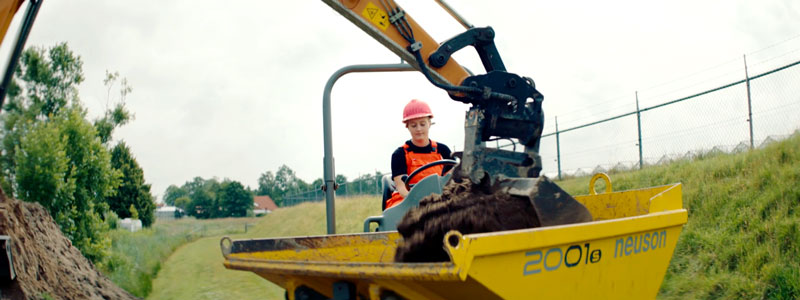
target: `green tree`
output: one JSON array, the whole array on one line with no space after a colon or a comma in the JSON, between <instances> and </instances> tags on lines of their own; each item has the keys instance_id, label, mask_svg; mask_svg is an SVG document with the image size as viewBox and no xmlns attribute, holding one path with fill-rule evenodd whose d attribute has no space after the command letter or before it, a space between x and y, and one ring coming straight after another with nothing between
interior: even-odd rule
<instances>
[{"instance_id":1,"label":"green tree","mask_svg":"<svg viewBox=\"0 0 800 300\"><path fill-rule=\"evenodd\" d=\"M276 187L279 189L281 196L291 192L293 188L294 183L297 179L294 171L286 165L282 165L276 173L275 177Z\"/></svg>"},{"instance_id":2,"label":"green tree","mask_svg":"<svg viewBox=\"0 0 800 300\"><path fill-rule=\"evenodd\" d=\"M220 183L214 178L206 180L201 177L196 177L191 181L186 182L181 188L185 190L191 200L188 205L184 208L189 215L202 219L219 217L221 214L217 199L217 195L220 188Z\"/></svg>"},{"instance_id":3,"label":"green tree","mask_svg":"<svg viewBox=\"0 0 800 300\"><path fill-rule=\"evenodd\" d=\"M175 203L177 199L188 195L188 192L184 189L175 185L170 185L166 190L163 197L164 202L168 205L179 206Z\"/></svg>"},{"instance_id":4,"label":"green tree","mask_svg":"<svg viewBox=\"0 0 800 300\"><path fill-rule=\"evenodd\" d=\"M314 190L320 187L322 183L322 179L318 179L310 184L297 177L295 172L289 166L283 165L275 172L275 176L270 170L260 175L258 182L259 185L255 193L257 195L269 195L278 206L282 206L285 197L290 197L297 194L306 192L310 190Z\"/></svg>"},{"instance_id":5,"label":"green tree","mask_svg":"<svg viewBox=\"0 0 800 300\"><path fill-rule=\"evenodd\" d=\"M347 183L347 178L346 176L341 174L337 174L334 179L335 183L337 183L341 185Z\"/></svg>"},{"instance_id":6,"label":"green tree","mask_svg":"<svg viewBox=\"0 0 800 300\"><path fill-rule=\"evenodd\" d=\"M350 190L348 190L348 194L374 194L378 193L378 188L380 180L380 173L376 172L375 174L364 174L353 180L352 180L348 186Z\"/></svg>"},{"instance_id":7,"label":"green tree","mask_svg":"<svg viewBox=\"0 0 800 300\"><path fill-rule=\"evenodd\" d=\"M259 196L268 195L274 200L280 196L278 192L280 190L277 186L275 181L275 177L271 171L266 172L261 174L258 180L258 187L255 194Z\"/></svg>"},{"instance_id":8,"label":"green tree","mask_svg":"<svg viewBox=\"0 0 800 300\"><path fill-rule=\"evenodd\" d=\"M4 107L6 112L3 116L2 149L4 155L0 157L0 170L2 177L0 184L5 192L12 196L17 195L14 188L16 165L16 148L20 145L22 133L37 121L45 120L55 115L70 103L78 103L77 85L84 80L82 69L82 60L69 49L66 43L62 43L48 49L33 47L26 49L21 55L19 64L9 88L8 101Z\"/></svg>"},{"instance_id":9,"label":"green tree","mask_svg":"<svg viewBox=\"0 0 800 300\"><path fill-rule=\"evenodd\" d=\"M189 211L192 216L203 219L212 218L214 211L214 200L210 192L202 188L191 194L191 206Z\"/></svg>"},{"instance_id":10,"label":"green tree","mask_svg":"<svg viewBox=\"0 0 800 300\"><path fill-rule=\"evenodd\" d=\"M132 154L129 147L123 142L119 142L111 151L111 166L121 174L120 184L114 195L106 198L109 208L117 214L120 218L132 217L132 213L129 207L133 206L139 214L139 218L142 222L142 226L149 227L154 221L154 217L155 205L150 190L150 185L145 183L143 171Z\"/></svg>"},{"instance_id":11,"label":"green tree","mask_svg":"<svg viewBox=\"0 0 800 300\"><path fill-rule=\"evenodd\" d=\"M278 190L279 197L272 197L276 204L280 206L283 202L283 199L288 196L295 195L299 193L307 191L311 189L310 185L301 179L297 177L294 171L286 165L282 165L275 174L275 186Z\"/></svg>"},{"instance_id":12,"label":"green tree","mask_svg":"<svg viewBox=\"0 0 800 300\"><path fill-rule=\"evenodd\" d=\"M139 219L139 214L134 204L131 204L129 208L128 209L130 213L130 218L135 220Z\"/></svg>"},{"instance_id":13,"label":"green tree","mask_svg":"<svg viewBox=\"0 0 800 300\"><path fill-rule=\"evenodd\" d=\"M315 189L319 189L324 183L323 179L322 178L318 178L312 182L311 187Z\"/></svg>"},{"instance_id":14,"label":"green tree","mask_svg":"<svg viewBox=\"0 0 800 300\"><path fill-rule=\"evenodd\" d=\"M75 179L66 177L70 170L69 159L66 153L66 140L60 135L60 131L55 123L39 123L32 127L22 139L16 153L16 159L17 189L20 190L19 196L25 200L39 203L47 209L58 224L67 224L74 213L71 208L64 205L71 202L75 189Z\"/></svg>"},{"instance_id":15,"label":"green tree","mask_svg":"<svg viewBox=\"0 0 800 300\"><path fill-rule=\"evenodd\" d=\"M222 212L222 208L220 204L219 197L221 186L220 182L216 178L212 178L205 181L203 187L210 199L208 206L207 204L208 209L206 218L215 218L224 217L224 213Z\"/></svg>"},{"instance_id":16,"label":"green tree","mask_svg":"<svg viewBox=\"0 0 800 300\"><path fill-rule=\"evenodd\" d=\"M184 204L184 209L188 215L197 217L198 213L203 211L203 207L196 207L198 203L203 203L207 202L204 196L203 186L205 182L203 178L198 176L192 180L187 182L182 185L181 189L185 190L187 194L186 195L189 201ZM196 200L200 198L200 201Z\"/></svg>"},{"instance_id":17,"label":"green tree","mask_svg":"<svg viewBox=\"0 0 800 300\"><path fill-rule=\"evenodd\" d=\"M106 110L103 116L95 120L94 124L102 143L106 143L111 140L113 130L129 122L133 117L131 113L125 108L125 100L128 94L132 92L132 87L128 83L126 78L120 78L119 72L110 73L106 70L106 77L104 83L108 92L106 100ZM119 89L119 98L115 101L112 99L111 92L118 80L120 84ZM112 101L116 102L113 107L108 107Z\"/></svg>"},{"instance_id":18,"label":"green tree","mask_svg":"<svg viewBox=\"0 0 800 300\"><path fill-rule=\"evenodd\" d=\"M106 255L111 243L106 234L107 228L101 217L108 208L104 199L112 194L119 183L117 172L111 167L109 154L98 138L94 127L85 118L85 112L77 103L67 108L62 108L48 119L34 122L25 130L21 132L21 142L15 152L16 166L14 171L17 191L20 198L26 201L38 202L47 208L64 233L85 256L93 261L98 262Z\"/></svg>"},{"instance_id":19,"label":"green tree","mask_svg":"<svg viewBox=\"0 0 800 300\"><path fill-rule=\"evenodd\" d=\"M96 263L100 263L110 245L107 235L108 225L102 222L102 216L110 215L105 199L113 194L119 184L119 174L111 165L109 152L104 144L109 139L114 128L126 122L131 117L122 104L106 112L109 126L96 126L87 120L85 110L80 103L76 86L84 80L81 58L70 50L65 42L46 49L32 46L23 52L9 88L8 101L2 115L1 149L4 155L0 156L0 185L10 195L26 201L38 202L47 208L62 231L85 256ZM126 82L122 89L126 95L130 90Z\"/></svg>"},{"instance_id":20,"label":"green tree","mask_svg":"<svg viewBox=\"0 0 800 300\"><path fill-rule=\"evenodd\" d=\"M189 212L190 207L192 201L190 197L186 196L182 196L175 199L174 206L180 208L186 212Z\"/></svg>"},{"instance_id":21,"label":"green tree","mask_svg":"<svg viewBox=\"0 0 800 300\"><path fill-rule=\"evenodd\" d=\"M221 184L218 196L219 201L218 201L223 213L220 217L244 217L247 215L247 211L252 209L253 205L253 197L251 193L246 190L242 184L237 181L226 181Z\"/></svg>"}]
</instances>

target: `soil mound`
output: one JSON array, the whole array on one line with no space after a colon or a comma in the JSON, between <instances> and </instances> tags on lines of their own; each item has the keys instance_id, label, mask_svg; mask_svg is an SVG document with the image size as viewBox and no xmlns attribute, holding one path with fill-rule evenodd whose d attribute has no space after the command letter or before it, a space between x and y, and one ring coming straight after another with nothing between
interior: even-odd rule
<instances>
[{"instance_id":1,"label":"soil mound","mask_svg":"<svg viewBox=\"0 0 800 300\"><path fill-rule=\"evenodd\" d=\"M41 299L47 296L53 299L138 299L113 283L94 268L93 264L80 253L62 233L45 208L37 203L30 203L8 198L0 189L0 235L10 235L13 263L17 278L9 283L0 283L0 299Z\"/></svg>"},{"instance_id":2,"label":"soil mound","mask_svg":"<svg viewBox=\"0 0 800 300\"><path fill-rule=\"evenodd\" d=\"M444 235L451 230L457 230L463 234L489 232L539 227L539 222L529 198L510 195L503 191L498 191L488 194L478 188L465 179L462 183L450 182L444 189L442 195L431 195L421 199L419 207L410 210L399 223L397 228L403 239L396 252L395 260L399 262L429 262L448 261L449 257L443 247Z\"/></svg>"}]
</instances>

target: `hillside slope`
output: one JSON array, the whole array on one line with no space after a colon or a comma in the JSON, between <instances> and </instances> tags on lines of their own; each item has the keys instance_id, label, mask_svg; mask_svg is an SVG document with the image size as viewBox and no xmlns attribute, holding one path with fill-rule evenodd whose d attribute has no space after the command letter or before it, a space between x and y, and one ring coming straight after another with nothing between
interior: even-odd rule
<instances>
[{"instance_id":1,"label":"hillside slope","mask_svg":"<svg viewBox=\"0 0 800 300\"><path fill-rule=\"evenodd\" d=\"M800 134L760 149L740 154L706 154L692 160L677 161L665 166L653 166L637 171L611 175L614 190L622 190L682 182L684 207L689 210L689 219L682 233L659 295L663 299L735 298L800 299L800 211ZM572 194L586 194L589 178L579 178L558 183Z\"/></svg>"}]
</instances>

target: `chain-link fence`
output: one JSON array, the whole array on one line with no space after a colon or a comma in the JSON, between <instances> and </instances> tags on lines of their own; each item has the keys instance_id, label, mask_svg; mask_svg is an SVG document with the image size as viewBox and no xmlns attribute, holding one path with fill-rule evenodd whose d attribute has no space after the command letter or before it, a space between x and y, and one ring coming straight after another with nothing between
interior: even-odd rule
<instances>
[{"instance_id":1,"label":"chain-link fence","mask_svg":"<svg viewBox=\"0 0 800 300\"><path fill-rule=\"evenodd\" d=\"M365 195L381 195L382 193L381 179L384 173L377 172L374 174L360 176L356 179L348 182L339 183L336 192L336 197L345 197ZM321 189L316 189L285 196L281 206L291 206L306 202L325 201L325 194Z\"/></svg>"},{"instance_id":2,"label":"chain-link fence","mask_svg":"<svg viewBox=\"0 0 800 300\"><path fill-rule=\"evenodd\" d=\"M540 150L544 165L543 173L550 177L581 176L598 172L635 169L648 165L664 163L681 158L691 158L701 153L745 151L788 136L798 131L800 122L800 60L761 73L697 92L688 96L662 100L660 104L639 108L638 104L642 101L642 94L635 93L632 101L637 107L631 111L595 121L559 130L557 117L555 131L543 135Z\"/></svg>"}]
</instances>

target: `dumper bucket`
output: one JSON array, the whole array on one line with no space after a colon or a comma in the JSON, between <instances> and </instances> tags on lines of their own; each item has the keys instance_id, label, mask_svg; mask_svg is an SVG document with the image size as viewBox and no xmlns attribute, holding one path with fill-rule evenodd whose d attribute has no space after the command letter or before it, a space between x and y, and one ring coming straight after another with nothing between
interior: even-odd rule
<instances>
[{"instance_id":1,"label":"dumper bucket","mask_svg":"<svg viewBox=\"0 0 800 300\"><path fill-rule=\"evenodd\" d=\"M445 236L443 243L451 261L434 263L395 263L393 257L401 236L395 232L368 233L268 239L234 240L224 238L221 243L226 268L251 271L285 288L289 299L550 299L639 299L655 297L665 274L682 228L687 220L687 211L682 208L681 184L674 184L637 190L574 197L589 210L594 218L592 222L509 231L463 235L453 230Z\"/></svg>"}]
</instances>

